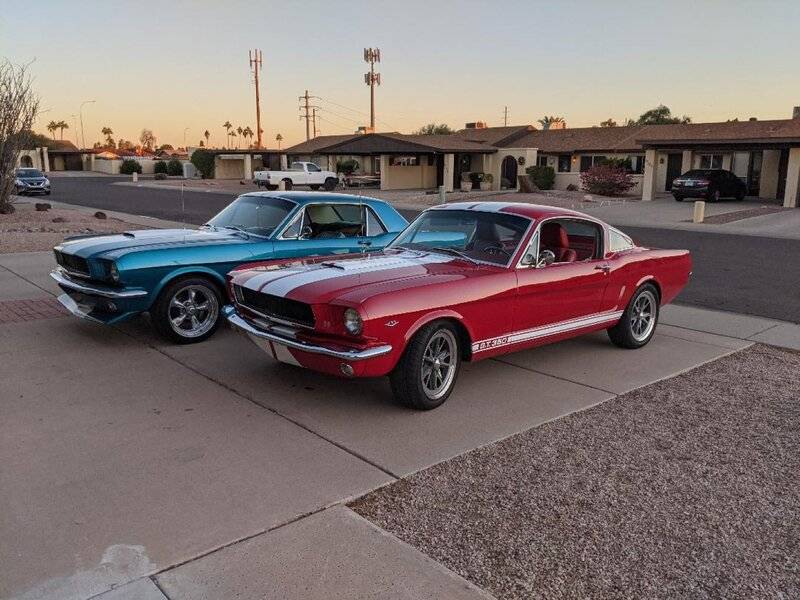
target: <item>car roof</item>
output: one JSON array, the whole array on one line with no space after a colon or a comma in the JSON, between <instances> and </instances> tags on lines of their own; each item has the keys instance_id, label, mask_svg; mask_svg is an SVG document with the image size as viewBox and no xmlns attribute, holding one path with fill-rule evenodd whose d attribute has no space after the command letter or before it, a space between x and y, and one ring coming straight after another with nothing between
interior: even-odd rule
<instances>
[{"instance_id":1,"label":"car roof","mask_svg":"<svg viewBox=\"0 0 800 600\"><path fill-rule=\"evenodd\" d=\"M305 191L255 191L242 194L244 196L270 198L278 198L301 204L306 204L319 202L338 203L376 203L387 204L387 202L378 198L333 192Z\"/></svg>"},{"instance_id":2,"label":"car roof","mask_svg":"<svg viewBox=\"0 0 800 600\"><path fill-rule=\"evenodd\" d=\"M484 212L496 212L519 215L534 220L555 217L579 217L597 221L597 219L587 214L560 207L514 202L476 202L456 202L435 206L430 210L468 210Z\"/></svg>"}]
</instances>

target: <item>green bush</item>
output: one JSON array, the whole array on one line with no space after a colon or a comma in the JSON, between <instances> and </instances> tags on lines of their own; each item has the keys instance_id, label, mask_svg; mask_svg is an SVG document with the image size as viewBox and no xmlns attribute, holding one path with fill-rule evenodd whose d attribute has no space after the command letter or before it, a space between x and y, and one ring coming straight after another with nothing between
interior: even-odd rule
<instances>
[{"instance_id":1,"label":"green bush","mask_svg":"<svg viewBox=\"0 0 800 600\"><path fill-rule=\"evenodd\" d=\"M137 161L132 159L124 159L120 167L120 174L130 175L134 173L142 174L142 168L141 164Z\"/></svg>"},{"instance_id":2,"label":"green bush","mask_svg":"<svg viewBox=\"0 0 800 600\"><path fill-rule=\"evenodd\" d=\"M154 176L155 181L156 180L166 180L168 175L164 172L156 172Z\"/></svg>"},{"instance_id":3,"label":"green bush","mask_svg":"<svg viewBox=\"0 0 800 600\"><path fill-rule=\"evenodd\" d=\"M346 175L352 175L354 171L358 170L360 164L354 159L338 160L336 166L337 173L342 173Z\"/></svg>"},{"instance_id":4,"label":"green bush","mask_svg":"<svg viewBox=\"0 0 800 600\"><path fill-rule=\"evenodd\" d=\"M176 159L171 159L167 164L167 174L171 176L183 176L183 166L180 160Z\"/></svg>"},{"instance_id":5,"label":"green bush","mask_svg":"<svg viewBox=\"0 0 800 600\"><path fill-rule=\"evenodd\" d=\"M166 174L167 172L167 163L162 160L158 160L154 165L154 173L157 174Z\"/></svg>"},{"instance_id":6,"label":"green bush","mask_svg":"<svg viewBox=\"0 0 800 600\"><path fill-rule=\"evenodd\" d=\"M539 190L548 190L552 189L555 182L555 171L552 167L546 166L531 166L526 169L527 174Z\"/></svg>"},{"instance_id":7,"label":"green bush","mask_svg":"<svg viewBox=\"0 0 800 600\"><path fill-rule=\"evenodd\" d=\"M197 169L200 173L203 179L213 178L215 169L214 160L215 158L213 153L204 149L198 149L193 152L190 161Z\"/></svg>"},{"instance_id":8,"label":"green bush","mask_svg":"<svg viewBox=\"0 0 800 600\"><path fill-rule=\"evenodd\" d=\"M594 166L580 175L581 182L584 190L593 194L605 196L622 196L637 184L623 167L612 166L607 164L601 164Z\"/></svg>"}]
</instances>

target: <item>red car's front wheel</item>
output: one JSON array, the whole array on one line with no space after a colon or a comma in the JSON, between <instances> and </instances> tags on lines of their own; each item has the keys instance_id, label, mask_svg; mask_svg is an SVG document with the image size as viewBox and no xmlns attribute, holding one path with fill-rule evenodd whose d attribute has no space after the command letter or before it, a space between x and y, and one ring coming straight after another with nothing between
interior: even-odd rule
<instances>
[{"instance_id":1,"label":"red car's front wheel","mask_svg":"<svg viewBox=\"0 0 800 600\"><path fill-rule=\"evenodd\" d=\"M460 366L461 353L458 333L453 325L446 321L436 321L421 329L412 339L395 369L390 375L391 386L396 399L403 405L420 410L429 410L437 407L445 402L453 390Z\"/></svg>"}]
</instances>

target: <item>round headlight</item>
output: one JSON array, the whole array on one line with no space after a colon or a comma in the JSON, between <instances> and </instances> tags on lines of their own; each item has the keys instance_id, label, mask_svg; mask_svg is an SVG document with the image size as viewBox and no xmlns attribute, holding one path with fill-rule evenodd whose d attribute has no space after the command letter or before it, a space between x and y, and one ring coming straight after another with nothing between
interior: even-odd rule
<instances>
[{"instance_id":1,"label":"round headlight","mask_svg":"<svg viewBox=\"0 0 800 600\"><path fill-rule=\"evenodd\" d=\"M109 275L114 282L119 282L120 276L117 266L115 262L111 262L109 266Z\"/></svg>"},{"instance_id":2,"label":"round headlight","mask_svg":"<svg viewBox=\"0 0 800 600\"><path fill-rule=\"evenodd\" d=\"M362 332L363 324L360 314L354 309L348 308L344 314L344 326L349 333L353 335L358 335Z\"/></svg>"}]
</instances>

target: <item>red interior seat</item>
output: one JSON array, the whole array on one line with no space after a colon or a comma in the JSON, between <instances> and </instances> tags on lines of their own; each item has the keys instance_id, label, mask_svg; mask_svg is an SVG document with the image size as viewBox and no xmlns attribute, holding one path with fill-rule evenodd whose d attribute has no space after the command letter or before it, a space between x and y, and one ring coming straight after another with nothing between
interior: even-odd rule
<instances>
[{"instance_id":1,"label":"red interior seat","mask_svg":"<svg viewBox=\"0 0 800 600\"><path fill-rule=\"evenodd\" d=\"M543 249L550 250L555 256L555 262L575 262L577 259L577 253L569 247L569 238L566 231L562 225L556 222L549 222L542 225L540 247Z\"/></svg>"}]
</instances>

